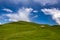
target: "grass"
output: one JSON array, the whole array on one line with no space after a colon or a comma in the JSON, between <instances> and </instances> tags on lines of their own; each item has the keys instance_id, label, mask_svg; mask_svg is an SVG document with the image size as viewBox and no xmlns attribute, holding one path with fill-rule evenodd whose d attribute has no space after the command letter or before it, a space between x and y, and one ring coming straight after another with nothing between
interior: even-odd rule
<instances>
[{"instance_id":1,"label":"grass","mask_svg":"<svg viewBox=\"0 0 60 40\"><path fill-rule=\"evenodd\" d=\"M60 27L59 26L57 27L51 27L48 25L42 25L46 27L42 27L41 28L42 24L41 25L33 23L25 22L21 22L23 21L19 22L15 22L2 25L0 25L0 40L60 40Z\"/></svg>"}]
</instances>

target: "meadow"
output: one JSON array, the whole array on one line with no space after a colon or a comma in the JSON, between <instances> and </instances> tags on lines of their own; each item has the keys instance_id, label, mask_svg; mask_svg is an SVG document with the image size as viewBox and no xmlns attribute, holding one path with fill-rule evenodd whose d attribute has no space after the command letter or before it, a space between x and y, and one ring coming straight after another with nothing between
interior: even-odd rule
<instances>
[{"instance_id":1,"label":"meadow","mask_svg":"<svg viewBox=\"0 0 60 40\"><path fill-rule=\"evenodd\" d=\"M41 24L38 24L30 22L26 22L20 21L22 22L14 22L1 25L0 26L0 40L60 40L60 27L58 26L53 26Z\"/></svg>"}]
</instances>

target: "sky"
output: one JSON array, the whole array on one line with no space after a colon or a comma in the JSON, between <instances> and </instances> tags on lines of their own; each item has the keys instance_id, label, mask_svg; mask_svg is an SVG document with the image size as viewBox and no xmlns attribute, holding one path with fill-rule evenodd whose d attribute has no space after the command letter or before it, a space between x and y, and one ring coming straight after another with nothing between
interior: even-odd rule
<instances>
[{"instance_id":1,"label":"sky","mask_svg":"<svg viewBox=\"0 0 60 40\"><path fill-rule=\"evenodd\" d=\"M34 22L40 24L46 24L53 25L57 24L60 25L60 0L0 0L0 24L3 24L11 22L16 22L21 21Z\"/></svg>"}]
</instances>

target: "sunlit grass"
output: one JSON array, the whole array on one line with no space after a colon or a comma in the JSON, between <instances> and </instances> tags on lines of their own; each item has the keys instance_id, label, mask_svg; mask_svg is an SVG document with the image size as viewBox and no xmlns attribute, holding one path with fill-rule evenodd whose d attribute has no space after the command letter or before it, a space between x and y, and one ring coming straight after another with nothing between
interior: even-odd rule
<instances>
[{"instance_id":1,"label":"sunlit grass","mask_svg":"<svg viewBox=\"0 0 60 40\"><path fill-rule=\"evenodd\" d=\"M12 22L14 23L5 24L0 26L0 40L60 40L60 27L51 27L48 25L42 25L41 23L41 25L33 23L23 22ZM44 26L46 27L41 27Z\"/></svg>"}]
</instances>

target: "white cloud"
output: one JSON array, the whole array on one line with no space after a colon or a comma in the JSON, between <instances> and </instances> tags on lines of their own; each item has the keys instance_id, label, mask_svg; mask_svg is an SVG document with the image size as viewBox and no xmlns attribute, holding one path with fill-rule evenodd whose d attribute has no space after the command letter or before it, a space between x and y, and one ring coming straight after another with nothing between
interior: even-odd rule
<instances>
[{"instance_id":1,"label":"white cloud","mask_svg":"<svg viewBox=\"0 0 60 40\"><path fill-rule=\"evenodd\" d=\"M30 0L8 0L9 2L14 4L18 4L22 3L24 5L29 4Z\"/></svg>"},{"instance_id":2,"label":"white cloud","mask_svg":"<svg viewBox=\"0 0 60 40\"><path fill-rule=\"evenodd\" d=\"M36 13L39 11L35 10L32 12Z\"/></svg>"},{"instance_id":3,"label":"white cloud","mask_svg":"<svg viewBox=\"0 0 60 40\"><path fill-rule=\"evenodd\" d=\"M8 12L14 12L12 10L5 8L1 10Z\"/></svg>"},{"instance_id":4,"label":"white cloud","mask_svg":"<svg viewBox=\"0 0 60 40\"><path fill-rule=\"evenodd\" d=\"M30 22L30 20L29 16L31 12L33 9L31 8L24 8L24 6L21 10L20 8L17 13L13 14L8 14L5 16L9 17L9 21L16 21L14 22L19 21L26 21Z\"/></svg>"},{"instance_id":5,"label":"white cloud","mask_svg":"<svg viewBox=\"0 0 60 40\"><path fill-rule=\"evenodd\" d=\"M30 6L31 2L41 4L44 6L48 4L48 5L52 5L57 3L60 2L59 0L4 0L0 1L0 2L4 2L2 3L6 2L9 3L7 2L15 4L21 4L21 2L24 6L25 5L29 4Z\"/></svg>"},{"instance_id":6,"label":"white cloud","mask_svg":"<svg viewBox=\"0 0 60 40\"><path fill-rule=\"evenodd\" d=\"M36 15L31 18L37 18L39 16L37 15Z\"/></svg>"},{"instance_id":7,"label":"white cloud","mask_svg":"<svg viewBox=\"0 0 60 40\"><path fill-rule=\"evenodd\" d=\"M4 15L0 15L0 24L3 24L7 22L6 16Z\"/></svg>"},{"instance_id":8,"label":"white cloud","mask_svg":"<svg viewBox=\"0 0 60 40\"><path fill-rule=\"evenodd\" d=\"M15 13L12 13L12 12L8 14L4 14L0 15L0 24L3 24L8 22L12 22L23 21L31 22L30 17L29 19L30 13L34 10L31 8L23 8L25 7L21 8Z\"/></svg>"},{"instance_id":9,"label":"white cloud","mask_svg":"<svg viewBox=\"0 0 60 40\"><path fill-rule=\"evenodd\" d=\"M53 9L41 9L41 11L45 13L47 15L51 15L54 21L55 20L60 26L60 10L56 8L51 8Z\"/></svg>"},{"instance_id":10,"label":"white cloud","mask_svg":"<svg viewBox=\"0 0 60 40\"><path fill-rule=\"evenodd\" d=\"M1 22L0 25L2 24Z\"/></svg>"},{"instance_id":11,"label":"white cloud","mask_svg":"<svg viewBox=\"0 0 60 40\"><path fill-rule=\"evenodd\" d=\"M48 4L48 5L52 5L58 3L58 0L34 0L34 2L41 4L44 6Z\"/></svg>"}]
</instances>

